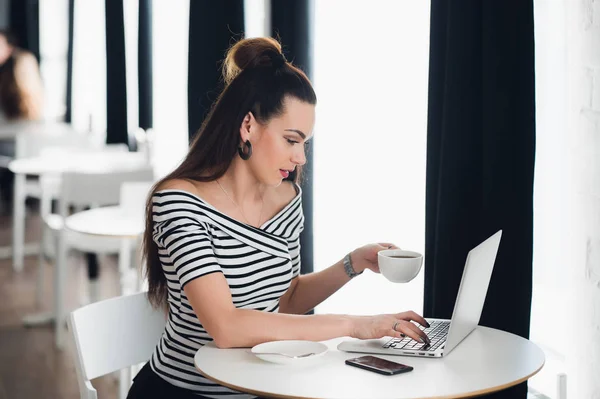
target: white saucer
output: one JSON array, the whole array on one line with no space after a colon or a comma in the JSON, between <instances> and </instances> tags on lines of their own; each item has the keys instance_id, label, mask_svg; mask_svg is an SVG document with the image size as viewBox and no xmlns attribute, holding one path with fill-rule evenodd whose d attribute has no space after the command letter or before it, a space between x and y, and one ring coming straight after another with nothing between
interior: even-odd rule
<instances>
[{"instance_id":1,"label":"white saucer","mask_svg":"<svg viewBox=\"0 0 600 399\"><path fill-rule=\"evenodd\" d=\"M287 340L283 341L275 341L263 343L255 346L251 349L252 353L261 359L270 362L280 364L302 364L312 362L314 359L323 355L327 352L328 348L325 344L318 342L298 340ZM288 357L276 354L265 354L268 353L280 353L295 356L311 353L315 353L309 357L296 358Z\"/></svg>"}]
</instances>

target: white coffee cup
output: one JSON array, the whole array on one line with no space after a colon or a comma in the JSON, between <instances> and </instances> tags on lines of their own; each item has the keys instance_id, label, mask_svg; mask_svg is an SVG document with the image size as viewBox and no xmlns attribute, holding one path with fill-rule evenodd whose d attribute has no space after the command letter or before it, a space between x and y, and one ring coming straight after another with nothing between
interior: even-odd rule
<instances>
[{"instance_id":1,"label":"white coffee cup","mask_svg":"<svg viewBox=\"0 0 600 399\"><path fill-rule=\"evenodd\" d=\"M383 250L378 252L378 263L381 274L390 281L396 283L405 283L410 281L417 276L422 266L423 260L423 255L417 252L397 249L390 249L388 250Z\"/></svg>"}]
</instances>

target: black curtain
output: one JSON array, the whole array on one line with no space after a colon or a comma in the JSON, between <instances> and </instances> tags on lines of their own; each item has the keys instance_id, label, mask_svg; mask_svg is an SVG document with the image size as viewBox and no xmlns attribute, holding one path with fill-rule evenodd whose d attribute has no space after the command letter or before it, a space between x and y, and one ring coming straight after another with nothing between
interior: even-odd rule
<instances>
[{"instance_id":1,"label":"black curtain","mask_svg":"<svg viewBox=\"0 0 600 399\"><path fill-rule=\"evenodd\" d=\"M533 190L535 139L534 42L533 0L507 1L463 1L432 0L431 11L426 197L426 250L424 312L426 317L451 318L467 252L499 229L504 230L481 320L482 325L500 329L528 338L529 334L532 286ZM526 387L524 383L493 397L526 398Z\"/></svg>"},{"instance_id":2,"label":"black curtain","mask_svg":"<svg viewBox=\"0 0 600 399\"><path fill-rule=\"evenodd\" d=\"M188 117L189 137L190 141L200 127L211 106L223 89L223 84L221 76L221 62L224 58L227 50L233 43L241 38L244 30L244 0L221 0L219 1L190 1L189 28L188 90Z\"/></svg>"},{"instance_id":3,"label":"black curtain","mask_svg":"<svg viewBox=\"0 0 600 399\"><path fill-rule=\"evenodd\" d=\"M31 52L40 62L39 31L39 0L11 0L9 7L9 29L16 37L18 46Z\"/></svg>"},{"instance_id":4,"label":"black curtain","mask_svg":"<svg viewBox=\"0 0 600 399\"><path fill-rule=\"evenodd\" d=\"M75 0L69 0L68 13L68 40L67 63L66 92L66 99L65 122L70 123L72 122L72 99L73 77L73 56L74 34L74 22Z\"/></svg>"},{"instance_id":5,"label":"black curtain","mask_svg":"<svg viewBox=\"0 0 600 399\"><path fill-rule=\"evenodd\" d=\"M106 143L124 143L129 144L128 134L127 111L126 68L125 45L124 22L123 0L105 0L106 44L107 74L106 78L107 82L107 132Z\"/></svg>"},{"instance_id":6,"label":"black curtain","mask_svg":"<svg viewBox=\"0 0 600 399\"><path fill-rule=\"evenodd\" d=\"M138 62L138 79L139 101L139 127L146 129L152 128L153 124L153 91L152 78L153 74L152 63L152 0L139 0Z\"/></svg>"},{"instance_id":7,"label":"black curtain","mask_svg":"<svg viewBox=\"0 0 600 399\"><path fill-rule=\"evenodd\" d=\"M271 0L271 16L272 36L279 39L282 44L284 53L287 59L306 73L312 79L313 41L313 0ZM314 271L313 230L313 161L312 150L306 153L307 162L303 170L302 188L303 192L303 208L305 216L305 228L301 236L301 274L309 273ZM315 145L314 140L311 146Z\"/></svg>"}]
</instances>

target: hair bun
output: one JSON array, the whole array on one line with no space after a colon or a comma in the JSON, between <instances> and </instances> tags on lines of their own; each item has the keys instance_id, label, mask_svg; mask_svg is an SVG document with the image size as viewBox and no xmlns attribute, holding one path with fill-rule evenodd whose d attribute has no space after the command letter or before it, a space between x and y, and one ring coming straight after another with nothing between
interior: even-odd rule
<instances>
[{"instance_id":1,"label":"hair bun","mask_svg":"<svg viewBox=\"0 0 600 399\"><path fill-rule=\"evenodd\" d=\"M272 67L277 69L282 67L288 62L282 52L281 44L275 39L268 37L261 37L259 38L243 39L236 43L228 51L223 66L223 79L227 85L245 69L261 67Z\"/></svg>"}]
</instances>

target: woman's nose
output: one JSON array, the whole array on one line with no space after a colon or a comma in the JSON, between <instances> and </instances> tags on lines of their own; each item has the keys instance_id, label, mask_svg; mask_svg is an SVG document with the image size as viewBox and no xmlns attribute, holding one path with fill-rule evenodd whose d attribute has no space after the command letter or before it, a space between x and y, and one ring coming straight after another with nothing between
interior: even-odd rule
<instances>
[{"instance_id":1,"label":"woman's nose","mask_svg":"<svg viewBox=\"0 0 600 399\"><path fill-rule=\"evenodd\" d=\"M292 160L295 164L300 165L304 165L306 162L306 157L304 148L303 148L299 151L295 152L294 157Z\"/></svg>"}]
</instances>

